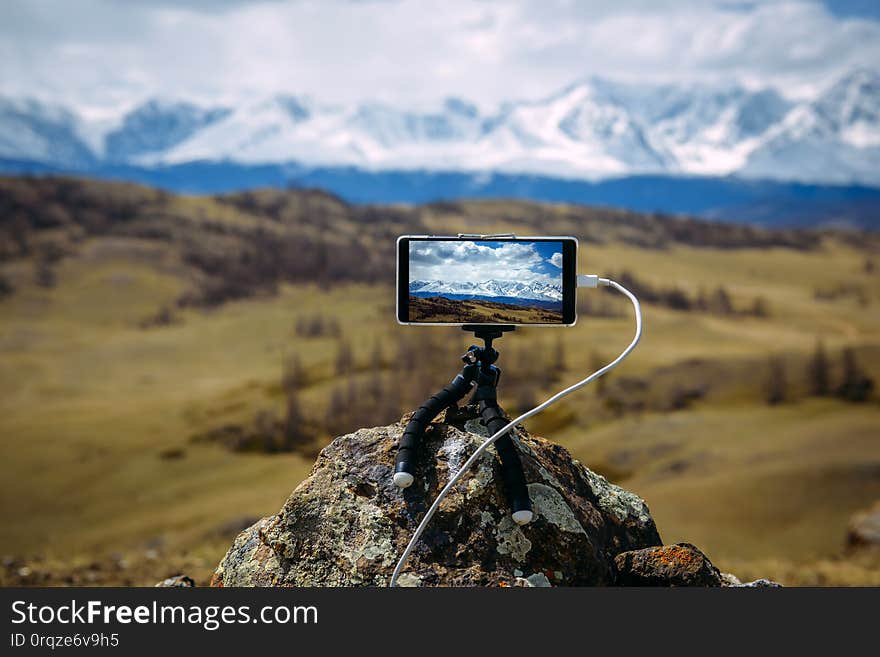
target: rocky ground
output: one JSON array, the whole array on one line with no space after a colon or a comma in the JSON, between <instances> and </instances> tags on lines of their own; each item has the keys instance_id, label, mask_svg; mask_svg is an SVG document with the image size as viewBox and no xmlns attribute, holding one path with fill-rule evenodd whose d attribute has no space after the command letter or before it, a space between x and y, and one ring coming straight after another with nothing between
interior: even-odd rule
<instances>
[{"instance_id":1,"label":"rocky ground","mask_svg":"<svg viewBox=\"0 0 880 657\"><path fill-rule=\"evenodd\" d=\"M0 570L0 586L152 586L158 581L184 573L198 585L208 585L215 563L205 556L153 549L145 549L109 554L79 555L71 558L39 555L23 557L4 556Z\"/></svg>"}]
</instances>

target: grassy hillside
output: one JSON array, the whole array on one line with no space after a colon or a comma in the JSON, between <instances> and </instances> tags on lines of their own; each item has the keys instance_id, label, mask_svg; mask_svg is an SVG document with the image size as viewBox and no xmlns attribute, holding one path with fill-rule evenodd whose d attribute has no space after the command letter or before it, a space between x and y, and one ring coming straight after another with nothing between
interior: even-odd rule
<instances>
[{"instance_id":1,"label":"grassy hillside","mask_svg":"<svg viewBox=\"0 0 880 657\"><path fill-rule=\"evenodd\" d=\"M503 201L478 201L411 207L351 206L318 191L267 191L216 197L175 196L136 186L65 179L0 179L0 554L6 555L6 581L80 581L148 583L179 567L205 578L246 519L274 512L310 468L315 450L339 432L389 422L452 378L469 336L453 328L398 327L394 319L394 238L401 233L507 232L575 235L581 239L580 272L611 273L638 287L645 304L646 337L630 361L606 380L536 419L530 428L568 447L579 459L646 498L665 541L688 540L701 546L720 566L797 583L876 583L875 565L840 557L848 517L880 496L880 407L875 390L863 401L845 382L880 378L880 244L877 234L765 230L604 210ZM499 341L502 406L519 410L610 359L629 341L633 327L627 303L608 292L581 290L578 325L571 329L523 329ZM813 360L821 340L830 377L825 394L816 396Z\"/></svg>"},{"instance_id":2,"label":"grassy hillside","mask_svg":"<svg viewBox=\"0 0 880 657\"><path fill-rule=\"evenodd\" d=\"M504 323L527 324L560 324L563 320L562 312L533 307L477 299L467 300L451 300L441 296L431 297L423 297L409 296L409 321L435 323Z\"/></svg>"}]
</instances>

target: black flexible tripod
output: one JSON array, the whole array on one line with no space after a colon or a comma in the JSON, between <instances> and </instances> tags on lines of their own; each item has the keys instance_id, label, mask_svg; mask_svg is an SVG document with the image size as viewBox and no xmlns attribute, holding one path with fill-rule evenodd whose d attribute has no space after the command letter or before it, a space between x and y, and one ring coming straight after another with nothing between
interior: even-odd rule
<instances>
[{"instance_id":1,"label":"black flexible tripod","mask_svg":"<svg viewBox=\"0 0 880 657\"><path fill-rule=\"evenodd\" d=\"M489 436L493 435L508 423L497 403L497 387L502 371L494 364L500 354L491 346L494 339L502 337L503 333L514 330L515 326L494 326L464 325L462 330L475 332L475 337L484 340L484 346L471 345L461 360L466 364L452 382L421 405L407 425L400 440L394 474L394 483L403 488L408 487L413 481L416 452L428 425L444 409L456 406L458 402L473 390L471 402L478 404L481 421L487 429ZM521 525L532 519L532 508L520 457L508 432L494 443L502 464L502 479L514 520Z\"/></svg>"}]
</instances>

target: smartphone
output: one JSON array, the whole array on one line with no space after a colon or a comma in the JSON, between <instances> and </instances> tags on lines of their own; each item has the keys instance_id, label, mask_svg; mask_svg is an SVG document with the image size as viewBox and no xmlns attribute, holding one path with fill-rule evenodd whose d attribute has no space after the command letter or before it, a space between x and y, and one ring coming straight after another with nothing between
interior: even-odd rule
<instances>
[{"instance_id":1,"label":"smartphone","mask_svg":"<svg viewBox=\"0 0 880 657\"><path fill-rule=\"evenodd\" d=\"M469 324L551 326L571 326L576 322L577 242L575 237L419 236L406 235L398 238L397 285L397 318L400 323L455 326Z\"/></svg>"}]
</instances>

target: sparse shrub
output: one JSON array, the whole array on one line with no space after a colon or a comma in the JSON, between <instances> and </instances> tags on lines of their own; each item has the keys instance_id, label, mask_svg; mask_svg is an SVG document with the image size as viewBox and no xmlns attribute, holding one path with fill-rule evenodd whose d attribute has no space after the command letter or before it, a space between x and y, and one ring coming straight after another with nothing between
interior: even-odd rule
<instances>
[{"instance_id":1,"label":"sparse shrub","mask_svg":"<svg viewBox=\"0 0 880 657\"><path fill-rule=\"evenodd\" d=\"M814 289L814 298L819 301L834 301L850 297L856 300L859 305L863 307L869 305L869 300L864 287L858 284L841 282L831 286Z\"/></svg>"},{"instance_id":2,"label":"sparse shrub","mask_svg":"<svg viewBox=\"0 0 880 657\"><path fill-rule=\"evenodd\" d=\"M17 212L11 219L8 224L7 233L14 249L13 252L19 256L25 256L29 255L31 251L30 236L29 234L30 230L28 220L23 212Z\"/></svg>"},{"instance_id":3,"label":"sparse shrub","mask_svg":"<svg viewBox=\"0 0 880 657\"><path fill-rule=\"evenodd\" d=\"M253 423L252 446L257 448L257 450L269 453L280 451L279 439L279 424L274 411L265 409L259 411L255 414Z\"/></svg>"},{"instance_id":4,"label":"sparse shrub","mask_svg":"<svg viewBox=\"0 0 880 657\"><path fill-rule=\"evenodd\" d=\"M282 390L286 392L304 387L307 383L304 371L299 356L295 354L284 358L282 365L282 375L281 384Z\"/></svg>"},{"instance_id":5,"label":"sparse shrub","mask_svg":"<svg viewBox=\"0 0 880 657\"><path fill-rule=\"evenodd\" d=\"M770 316L769 304L765 298L760 296L754 298L749 313L755 317L761 318L765 318Z\"/></svg>"},{"instance_id":6,"label":"sparse shrub","mask_svg":"<svg viewBox=\"0 0 880 657\"><path fill-rule=\"evenodd\" d=\"M336 375L346 375L354 371L355 364L354 357L351 345L347 340L340 340L337 347L337 352L335 360L335 371Z\"/></svg>"},{"instance_id":7,"label":"sparse shrub","mask_svg":"<svg viewBox=\"0 0 880 657\"><path fill-rule=\"evenodd\" d=\"M613 386L606 383L606 390L603 394L605 407L613 414L618 417L630 413L640 413L646 409L646 395L650 385L648 380L636 377L618 377Z\"/></svg>"},{"instance_id":8,"label":"sparse shrub","mask_svg":"<svg viewBox=\"0 0 880 657\"><path fill-rule=\"evenodd\" d=\"M518 414L528 411L538 403L536 391L534 386L527 383L519 384L513 394L515 408Z\"/></svg>"},{"instance_id":9,"label":"sparse shrub","mask_svg":"<svg viewBox=\"0 0 880 657\"><path fill-rule=\"evenodd\" d=\"M683 385L674 385L670 392L666 406L666 410L678 411L687 409L695 402L703 399L708 391L708 386L704 384Z\"/></svg>"},{"instance_id":10,"label":"sparse shrub","mask_svg":"<svg viewBox=\"0 0 880 657\"><path fill-rule=\"evenodd\" d=\"M734 308L732 300L729 293L723 286L719 286L712 295L709 301L709 308L717 314L724 315L730 315L734 313Z\"/></svg>"},{"instance_id":11,"label":"sparse shrub","mask_svg":"<svg viewBox=\"0 0 880 657\"><path fill-rule=\"evenodd\" d=\"M283 448L286 450L292 450L307 443L311 442L314 437L307 427L307 424L300 405L298 393L296 386L286 388L285 418L283 432Z\"/></svg>"},{"instance_id":12,"label":"sparse shrub","mask_svg":"<svg viewBox=\"0 0 880 657\"><path fill-rule=\"evenodd\" d=\"M296 321L295 332L298 337L307 338L336 337L341 336L341 329L338 320L334 318L326 318L320 314L316 314L309 316L302 316Z\"/></svg>"},{"instance_id":13,"label":"sparse shrub","mask_svg":"<svg viewBox=\"0 0 880 657\"><path fill-rule=\"evenodd\" d=\"M43 242L40 248L40 257L47 262L51 264L54 264L60 261L69 252L59 242L55 240Z\"/></svg>"},{"instance_id":14,"label":"sparse shrub","mask_svg":"<svg viewBox=\"0 0 880 657\"><path fill-rule=\"evenodd\" d=\"M185 449L178 447L171 447L163 450L159 452L159 458L163 460L178 460L183 458L187 455Z\"/></svg>"},{"instance_id":15,"label":"sparse shrub","mask_svg":"<svg viewBox=\"0 0 880 657\"><path fill-rule=\"evenodd\" d=\"M870 397L874 387L874 381L862 370L857 361L855 349L848 347L842 351L842 378L841 383L837 390L838 395L846 401L855 402L864 402Z\"/></svg>"},{"instance_id":16,"label":"sparse shrub","mask_svg":"<svg viewBox=\"0 0 880 657\"><path fill-rule=\"evenodd\" d=\"M609 361L600 352L593 350L590 355L590 364L589 366L591 371L596 371L608 364ZM606 390L611 374L610 372L595 380L591 385L595 385L595 391L598 396L602 396Z\"/></svg>"},{"instance_id":17,"label":"sparse shrub","mask_svg":"<svg viewBox=\"0 0 880 657\"><path fill-rule=\"evenodd\" d=\"M557 378L567 369L566 360L565 346L561 336L558 336L556 341L553 362L552 366Z\"/></svg>"},{"instance_id":18,"label":"sparse shrub","mask_svg":"<svg viewBox=\"0 0 880 657\"><path fill-rule=\"evenodd\" d=\"M371 371L378 372L384 368L384 357L381 340L376 339L371 353L370 362Z\"/></svg>"},{"instance_id":19,"label":"sparse shrub","mask_svg":"<svg viewBox=\"0 0 880 657\"><path fill-rule=\"evenodd\" d=\"M789 400L789 394L785 363L783 357L779 356L771 356L768 362L768 369L767 378L765 384L765 400L768 405L777 405L785 402Z\"/></svg>"},{"instance_id":20,"label":"sparse shrub","mask_svg":"<svg viewBox=\"0 0 880 657\"><path fill-rule=\"evenodd\" d=\"M344 392L340 386L336 386L333 390L328 405L324 422L326 431L332 436L334 436L342 433L345 427L350 426L348 420L349 414Z\"/></svg>"},{"instance_id":21,"label":"sparse shrub","mask_svg":"<svg viewBox=\"0 0 880 657\"><path fill-rule=\"evenodd\" d=\"M171 309L167 306L162 306L155 314L144 319L139 324L139 328L146 329L167 326L174 324L177 320Z\"/></svg>"},{"instance_id":22,"label":"sparse shrub","mask_svg":"<svg viewBox=\"0 0 880 657\"><path fill-rule=\"evenodd\" d=\"M816 396L824 396L829 394L830 390L830 369L823 342L820 340L816 342L816 347L808 366L808 382L810 393Z\"/></svg>"},{"instance_id":23,"label":"sparse shrub","mask_svg":"<svg viewBox=\"0 0 880 657\"><path fill-rule=\"evenodd\" d=\"M381 411L381 417L387 418L389 422L399 420L406 410L403 406L401 400L400 383L397 376L385 377L385 384L383 388L383 394L379 403Z\"/></svg>"},{"instance_id":24,"label":"sparse shrub","mask_svg":"<svg viewBox=\"0 0 880 657\"><path fill-rule=\"evenodd\" d=\"M674 310L685 311L691 310L693 303L685 292L678 287L674 287L663 294L663 300L665 305Z\"/></svg>"},{"instance_id":25,"label":"sparse shrub","mask_svg":"<svg viewBox=\"0 0 880 657\"><path fill-rule=\"evenodd\" d=\"M43 257L39 257L35 260L34 267L34 283L40 287L48 289L54 287L57 282L57 277L51 263Z\"/></svg>"},{"instance_id":26,"label":"sparse shrub","mask_svg":"<svg viewBox=\"0 0 880 657\"><path fill-rule=\"evenodd\" d=\"M15 288L9 279L4 275L0 272L0 299L4 298L13 294Z\"/></svg>"}]
</instances>

